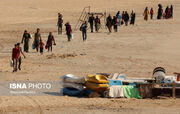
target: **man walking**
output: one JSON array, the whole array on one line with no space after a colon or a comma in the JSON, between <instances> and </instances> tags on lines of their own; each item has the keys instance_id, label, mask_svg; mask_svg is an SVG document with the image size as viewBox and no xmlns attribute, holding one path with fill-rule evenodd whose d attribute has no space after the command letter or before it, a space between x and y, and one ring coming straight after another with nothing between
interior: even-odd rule
<instances>
[{"instance_id":1,"label":"man walking","mask_svg":"<svg viewBox=\"0 0 180 114\"><path fill-rule=\"evenodd\" d=\"M71 26L69 22L68 21L65 25L66 29L66 33L68 40L68 42L70 42L72 37L72 31Z\"/></svg>"},{"instance_id":2,"label":"man walking","mask_svg":"<svg viewBox=\"0 0 180 114\"><path fill-rule=\"evenodd\" d=\"M129 15L126 10L124 16L125 25L128 26L129 19Z\"/></svg>"},{"instance_id":3,"label":"man walking","mask_svg":"<svg viewBox=\"0 0 180 114\"><path fill-rule=\"evenodd\" d=\"M62 30L63 20L62 14L58 13L58 24L57 22L58 28L58 34L62 34Z\"/></svg>"},{"instance_id":4,"label":"man walking","mask_svg":"<svg viewBox=\"0 0 180 114\"><path fill-rule=\"evenodd\" d=\"M34 45L36 49L37 53L39 49L39 46L41 38L40 29L38 27L37 31L34 36Z\"/></svg>"},{"instance_id":5,"label":"man walking","mask_svg":"<svg viewBox=\"0 0 180 114\"><path fill-rule=\"evenodd\" d=\"M81 25L80 29L82 32L83 41L86 41L87 39L87 30L88 24L87 26L87 21L86 21Z\"/></svg>"},{"instance_id":6,"label":"man walking","mask_svg":"<svg viewBox=\"0 0 180 114\"><path fill-rule=\"evenodd\" d=\"M97 16L96 15L95 22L95 28L96 32L98 32L100 27L101 22L100 21L99 17Z\"/></svg>"},{"instance_id":7,"label":"man walking","mask_svg":"<svg viewBox=\"0 0 180 114\"><path fill-rule=\"evenodd\" d=\"M12 53L13 67L13 72L16 72L17 71L17 67L18 61L20 54L20 50L17 45L18 44L15 44L13 50L12 48Z\"/></svg>"},{"instance_id":8,"label":"man walking","mask_svg":"<svg viewBox=\"0 0 180 114\"><path fill-rule=\"evenodd\" d=\"M117 22L118 19L115 15L113 18L113 22L114 32L117 32L118 30L118 20Z\"/></svg>"},{"instance_id":9,"label":"man walking","mask_svg":"<svg viewBox=\"0 0 180 114\"><path fill-rule=\"evenodd\" d=\"M91 33L93 33L93 29L94 19L94 15L92 14L93 15L89 17L89 21L91 30Z\"/></svg>"}]
</instances>

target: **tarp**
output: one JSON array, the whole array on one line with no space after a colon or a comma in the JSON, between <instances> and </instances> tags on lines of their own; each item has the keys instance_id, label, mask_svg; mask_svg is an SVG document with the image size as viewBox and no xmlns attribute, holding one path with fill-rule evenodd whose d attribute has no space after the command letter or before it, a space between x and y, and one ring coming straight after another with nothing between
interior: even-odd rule
<instances>
[{"instance_id":1,"label":"tarp","mask_svg":"<svg viewBox=\"0 0 180 114\"><path fill-rule=\"evenodd\" d=\"M134 87L135 86L131 86L127 85L129 86L123 86L124 94L126 98L136 98L141 99L141 98L138 88Z\"/></svg>"},{"instance_id":2,"label":"tarp","mask_svg":"<svg viewBox=\"0 0 180 114\"><path fill-rule=\"evenodd\" d=\"M115 85L114 87L114 85L110 87L109 96L115 98L125 97L124 94L123 86L117 86Z\"/></svg>"},{"instance_id":3,"label":"tarp","mask_svg":"<svg viewBox=\"0 0 180 114\"><path fill-rule=\"evenodd\" d=\"M119 85L120 86L116 85L114 85L110 87L109 94L110 97L117 98L123 97L130 98L136 98L141 99L141 98L138 88L134 87L136 86L126 85L121 85L123 86Z\"/></svg>"}]
</instances>

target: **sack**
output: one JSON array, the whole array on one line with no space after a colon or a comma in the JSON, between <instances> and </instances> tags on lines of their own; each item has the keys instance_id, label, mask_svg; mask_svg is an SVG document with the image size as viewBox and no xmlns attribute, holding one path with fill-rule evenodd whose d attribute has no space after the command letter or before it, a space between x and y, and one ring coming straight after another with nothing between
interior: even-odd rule
<instances>
[{"instance_id":1,"label":"sack","mask_svg":"<svg viewBox=\"0 0 180 114\"><path fill-rule=\"evenodd\" d=\"M36 48L33 42L32 47L33 50Z\"/></svg>"},{"instance_id":2,"label":"sack","mask_svg":"<svg viewBox=\"0 0 180 114\"><path fill-rule=\"evenodd\" d=\"M78 84L65 82L65 84L64 82L62 86L65 88L74 88L79 90L83 90L84 88L85 87L81 84Z\"/></svg>"},{"instance_id":3,"label":"sack","mask_svg":"<svg viewBox=\"0 0 180 114\"><path fill-rule=\"evenodd\" d=\"M48 45L47 46L46 44L45 49L48 49Z\"/></svg>"},{"instance_id":4,"label":"sack","mask_svg":"<svg viewBox=\"0 0 180 114\"><path fill-rule=\"evenodd\" d=\"M116 22L119 23L119 19L117 17Z\"/></svg>"},{"instance_id":5,"label":"sack","mask_svg":"<svg viewBox=\"0 0 180 114\"><path fill-rule=\"evenodd\" d=\"M74 35L72 33L71 35L71 39L74 39Z\"/></svg>"},{"instance_id":6,"label":"sack","mask_svg":"<svg viewBox=\"0 0 180 114\"><path fill-rule=\"evenodd\" d=\"M84 84L85 83L85 79L86 78L82 77L75 76L71 74L68 74L61 77L61 78L63 82L68 82L75 83L79 83Z\"/></svg>"},{"instance_id":7,"label":"sack","mask_svg":"<svg viewBox=\"0 0 180 114\"><path fill-rule=\"evenodd\" d=\"M14 65L12 58L10 61L10 66L13 67L13 63Z\"/></svg>"},{"instance_id":8,"label":"sack","mask_svg":"<svg viewBox=\"0 0 180 114\"><path fill-rule=\"evenodd\" d=\"M123 23L125 22L121 21L121 25L125 24Z\"/></svg>"},{"instance_id":9,"label":"sack","mask_svg":"<svg viewBox=\"0 0 180 114\"><path fill-rule=\"evenodd\" d=\"M63 88L62 92L63 90L63 95L76 96L78 96L82 94L83 92L84 91L72 88Z\"/></svg>"},{"instance_id":10,"label":"sack","mask_svg":"<svg viewBox=\"0 0 180 114\"><path fill-rule=\"evenodd\" d=\"M82 31L82 25L79 30Z\"/></svg>"}]
</instances>

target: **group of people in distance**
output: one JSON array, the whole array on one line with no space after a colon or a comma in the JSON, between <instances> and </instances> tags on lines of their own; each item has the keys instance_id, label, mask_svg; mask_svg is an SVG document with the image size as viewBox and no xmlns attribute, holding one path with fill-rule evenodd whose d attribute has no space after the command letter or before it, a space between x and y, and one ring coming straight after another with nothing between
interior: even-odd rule
<instances>
[{"instance_id":1,"label":"group of people in distance","mask_svg":"<svg viewBox=\"0 0 180 114\"><path fill-rule=\"evenodd\" d=\"M173 5L169 6L171 7L167 6L164 12L163 9L163 8L161 4L158 4L158 10L157 15L157 19L166 19L173 18ZM143 14L144 16L144 20L147 21L150 14L150 19L153 19L154 12L153 8L149 9L151 10L149 11L148 7L146 7Z\"/></svg>"},{"instance_id":2,"label":"group of people in distance","mask_svg":"<svg viewBox=\"0 0 180 114\"><path fill-rule=\"evenodd\" d=\"M123 25L125 23L126 26L128 26L128 25L129 20L131 25L133 25L135 24L135 22L136 15L133 10L130 16L127 11L123 11L121 16L120 11L118 11L116 15L112 17L109 13L109 15L106 19L106 25L109 31L110 34L112 31L112 26L114 30L114 32L117 32L118 30L118 26ZM97 15L95 19L94 14L90 14L92 15L90 16L88 21L90 25L91 33L93 33L94 29L94 25L95 27L95 31L98 32L101 27L101 21L99 17ZM81 25L84 26L85 24L86 23L87 25L87 22L86 22Z\"/></svg>"},{"instance_id":3,"label":"group of people in distance","mask_svg":"<svg viewBox=\"0 0 180 114\"><path fill-rule=\"evenodd\" d=\"M70 42L72 38L72 30L71 26L69 22L67 22L66 24L65 22L65 27L66 33L68 40L68 42ZM58 34L62 34L63 21L63 17L61 13L58 13L58 20L57 24L58 28Z\"/></svg>"},{"instance_id":4,"label":"group of people in distance","mask_svg":"<svg viewBox=\"0 0 180 114\"><path fill-rule=\"evenodd\" d=\"M88 21L90 25L91 32L92 34L94 30L93 29L94 27L92 26L95 26L95 31L98 32L101 26L101 21L99 17L97 15L95 19L94 14L93 14L89 17ZM87 23L87 22L86 21L86 23Z\"/></svg>"},{"instance_id":5,"label":"group of people in distance","mask_svg":"<svg viewBox=\"0 0 180 114\"><path fill-rule=\"evenodd\" d=\"M129 21L131 26L135 24L136 15L134 11L132 11L130 15L129 15L127 11L123 11L122 14L121 14L119 10L116 15L112 17L111 17L110 13L109 15L106 19L106 25L110 34L112 31L112 26L114 30L114 32L118 32L118 26L122 26L123 24L126 26L128 26ZM41 36L40 30L38 27L37 30L34 35L34 40L32 46L33 49L37 49L36 50L38 53L40 49L40 53L43 54L44 47L49 51L47 52L51 51L52 53L52 49L53 45L56 45L54 36L53 36L52 32L49 32L48 38L46 42L46 46L44 43ZM88 22L90 25L90 29L92 34L94 31L94 26L97 33L101 27L101 21L99 17L98 16L94 17L94 14L91 14L89 17L88 21L84 21L80 27L80 31L82 32L83 41L85 41L87 40L87 36ZM15 44L13 49L12 50L13 70L13 72L16 72L18 69L21 70L21 55L23 55L25 59L26 58L23 52L21 46L20 48L20 43L16 43L18 44ZM158 6L157 19L161 19L163 18L168 19L173 17L173 7L171 4L170 8L168 5L165 10L164 12L161 4L158 4ZM24 44L24 52L28 53L29 51L29 42L32 38L31 34L26 31L28 30L25 30L22 38L21 43ZM69 43L71 40L73 35L71 26L69 22L68 22L64 24L67 37ZM57 24L58 28L58 34L62 34L63 22L63 15L60 13L58 13L58 20ZM143 14L144 16L144 20L148 20L150 13L150 18L153 19L154 11L152 7L149 12L148 7L146 7Z\"/></svg>"},{"instance_id":6,"label":"group of people in distance","mask_svg":"<svg viewBox=\"0 0 180 114\"><path fill-rule=\"evenodd\" d=\"M56 45L54 37L51 31L48 36L48 38L46 44L46 46L42 40L41 33L40 34L40 30L38 27L37 30L34 35L34 40L32 46L33 49L36 49L37 53L40 49L40 53L43 54L44 46L47 50L48 48L48 52L51 51L52 51L52 46L55 45ZM24 57L25 58L26 58L24 54L20 45L20 43L16 43L18 44L15 44L13 49L12 50L12 54L13 68L13 72L16 72L18 69L21 70L21 53ZM29 42L32 37L31 37L30 33L27 32L27 30L25 30L22 38L21 43L24 44L24 52L28 53L29 51ZM19 62L19 66L18 64Z\"/></svg>"}]
</instances>

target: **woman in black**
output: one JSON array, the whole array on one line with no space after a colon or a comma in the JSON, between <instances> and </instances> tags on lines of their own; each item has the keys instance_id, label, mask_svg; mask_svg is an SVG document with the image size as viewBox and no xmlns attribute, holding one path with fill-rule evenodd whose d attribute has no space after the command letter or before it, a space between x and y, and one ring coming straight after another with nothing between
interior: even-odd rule
<instances>
[{"instance_id":1,"label":"woman in black","mask_svg":"<svg viewBox=\"0 0 180 114\"><path fill-rule=\"evenodd\" d=\"M130 24L133 25L134 25L135 21L135 14L132 10L131 17L131 19Z\"/></svg>"},{"instance_id":2,"label":"woman in black","mask_svg":"<svg viewBox=\"0 0 180 114\"><path fill-rule=\"evenodd\" d=\"M108 27L109 32L110 34L112 30L113 20L111 16L112 15L109 15L106 20L107 21L106 24L107 28Z\"/></svg>"},{"instance_id":3,"label":"woman in black","mask_svg":"<svg viewBox=\"0 0 180 114\"><path fill-rule=\"evenodd\" d=\"M129 19L129 15L126 10L124 17L125 24L127 27Z\"/></svg>"}]
</instances>

